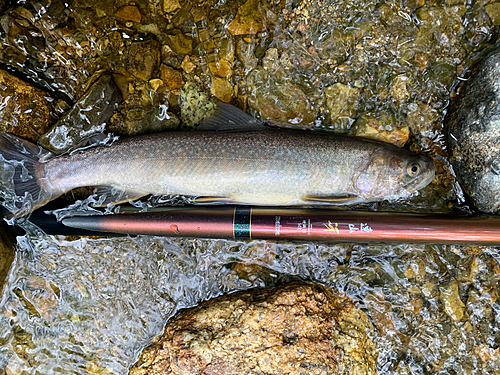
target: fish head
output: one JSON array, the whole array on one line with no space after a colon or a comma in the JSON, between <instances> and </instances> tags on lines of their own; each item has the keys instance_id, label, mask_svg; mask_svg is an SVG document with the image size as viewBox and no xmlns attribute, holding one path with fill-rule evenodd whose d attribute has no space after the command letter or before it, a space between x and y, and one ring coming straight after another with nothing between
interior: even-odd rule
<instances>
[{"instance_id":1,"label":"fish head","mask_svg":"<svg viewBox=\"0 0 500 375\"><path fill-rule=\"evenodd\" d=\"M392 150L382 149L373 153L368 165L358 176L355 182L357 189L369 200L377 200L381 199L392 200L408 197L418 190L428 185L434 177L436 168L433 160L422 155L417 155L403 149Z\"/></svg>"}]
</instances>

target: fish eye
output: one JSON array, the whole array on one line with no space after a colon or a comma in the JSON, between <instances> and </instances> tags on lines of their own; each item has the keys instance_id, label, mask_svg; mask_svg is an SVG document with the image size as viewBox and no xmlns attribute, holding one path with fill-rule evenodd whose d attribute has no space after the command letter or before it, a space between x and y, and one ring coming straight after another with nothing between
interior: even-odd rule
<instances>
[{"instance_id":1,"label":"fish eye","mask_svg":"<svg viewBox=\"0 0 500 375\"><path fill-rule=\"evenodd\" d=\"M415 162L412 162L407 165L406 173L411 177L418 175L421 169L421 167L419 163Z\"/></svg>"}]
</instances>

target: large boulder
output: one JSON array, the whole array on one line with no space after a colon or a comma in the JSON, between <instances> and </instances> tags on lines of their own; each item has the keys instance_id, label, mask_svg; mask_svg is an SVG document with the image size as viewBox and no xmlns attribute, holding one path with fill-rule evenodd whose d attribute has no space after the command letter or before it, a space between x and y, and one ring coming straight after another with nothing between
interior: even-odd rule
<instances>
[{"instance_id":1,"label":"large boulder","mask_svg":"<svg viewBox=\"0 0 500 375\"><path fill-rule=\"evenodd\" d=\"M458 95L452 103L450 107L447 119L447 137L450 153L450 159L459 181L463 189L468 195L479 210L488 213L500 213L500 66L500 50L495 50L489 54L479 63L472 70L469 78L458 91Z\"/></svg>"},{"instance_id":2,"label":"large boulder","mask_svg":"<svg viewBox=\"0 0 500 375\"><path fill-rule=\"evenodd\" d=\"M168 323L163 334L144 350L130 373L134 375L145 374L270 374L375 374L376 354L375 346L369 335L373 328L367 317L350 299L337 295L322 285L298 282L266 290L258 289L226 295L203 303L195 308L184 310Z\"/></svg>"}]
</instances>

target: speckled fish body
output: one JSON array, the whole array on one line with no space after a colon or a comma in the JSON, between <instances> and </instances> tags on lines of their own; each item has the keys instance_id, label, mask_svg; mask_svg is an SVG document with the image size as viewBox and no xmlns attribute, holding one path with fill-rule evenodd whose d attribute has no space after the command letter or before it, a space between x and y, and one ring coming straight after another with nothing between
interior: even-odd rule
<instances>
[{"instance_id":1,"label":"speckled fish body","mask_svg":"<svg viewBox=\"0 0 500 375\"><path fill-rule=\"evenodd\" d=\"M180 132L159 134L124 140L109 147L102 147L65 157L60 157L39 165L37 176L45 190L57 195L76 187L93 185L110 186L120 190L136 192L136 196L151 194L176 194L203 197L217 197L221 200L259 205L295 205L307 203L310 198L317 197L317 202L337 197L350 197L359 202L404 197L430 182L433 175L432 162L426 158L388 144L351 137L286 130L230 132ZM407 177L407 164L418 163L422 173L416 178Z\"/></svg>"}]
</instances>

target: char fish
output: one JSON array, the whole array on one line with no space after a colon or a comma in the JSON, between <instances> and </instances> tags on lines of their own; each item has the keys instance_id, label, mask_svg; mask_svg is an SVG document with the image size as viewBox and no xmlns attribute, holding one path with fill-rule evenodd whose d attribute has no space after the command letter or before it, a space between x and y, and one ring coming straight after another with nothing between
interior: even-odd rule
<instances>
[{"instance_id":1,"label":"char fish","mask_svg":"<svg viewBox=\"0 0 500 375\"><path fill-rule=\"evenodd\" d=\"M98 186L101 191L107 191L109 200L122 201L132 200L150 194L175 194L192 197L194 203L231 203L268 206L285 206L335 204L348 204L405 198L430 183L436 173L433 160L387 143L354 137L307 131L270 128L233 106L220 104L213 115L195 131L166 132L120 140L109 146L102 146L62 156L39 159L43 149L6 133L0 134L0 153L4 160L15 160L17 164L13 178L16 194L33 202L15 215L21 216L72 189L84 186Z\"/></svg>"}]
</instances>

